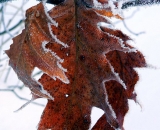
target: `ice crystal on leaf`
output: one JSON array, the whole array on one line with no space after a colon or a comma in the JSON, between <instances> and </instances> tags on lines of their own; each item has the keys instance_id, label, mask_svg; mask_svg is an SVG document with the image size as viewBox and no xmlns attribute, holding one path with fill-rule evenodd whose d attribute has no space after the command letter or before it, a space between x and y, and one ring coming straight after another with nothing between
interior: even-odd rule
<instances>
[{"instance_id":1,"label":"ice crystal on leaf","mask_svg":"<svg viewBox=\"0 0 160 130\"><path fill-rule=\"evenodd\" d=\"M104 111L104 115L99 119L92 129L95 130L104 130L123 129L123 123L124 117L128 110L128 104L127 99L131 99L133 96L134 86L138 80L138 76L133 67L144 67L146 64L143 55L134 48L127 44L127 41L131 39L122 33L121 31L105 27L99 23L103 22L111 24L108 18L111 17L122 18L113 12L110 2L112 2L112 6L116 7L112 1L104 0L66 0L46 13L46 11L43 2L27 10L26 15L25 28L22 33L13 39L13 43L8 51L6 52L10 59L10 64L19 77L19 79L23 81L25 85L29 87L34 97L43 97L48 98L48 102L40 120L38 128L40 130L48 129L55 130L67 129L68 130L89 130L91 120L90 117L92 107L96 107L101 109ZM44 73L40 79L36 82L31 76L32 72L36 66L38 68ZM102 4L104 8L98 8L94 5L98 2L98 6Z\"/></svg>"}]
</instances>

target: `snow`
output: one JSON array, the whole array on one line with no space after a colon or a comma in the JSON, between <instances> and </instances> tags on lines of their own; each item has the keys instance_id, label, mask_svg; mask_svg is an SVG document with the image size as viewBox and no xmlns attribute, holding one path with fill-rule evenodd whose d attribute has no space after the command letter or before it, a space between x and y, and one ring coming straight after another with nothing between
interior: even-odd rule
<instances>
[{"instance_id":1,"label":"snow","mask_svg":"<svg viewBox=\"0 0 160 130\"><path fill-rule=\"evenodd\" d=\"M138 96L137 98L142 103L142 108L133 101L129 99L129 111L125 117L124 126L125 130L158 130L160 127L160 112L159 114L160 106L160 79L159 81L160 73L159 69L153 69L147 68L149 69L136 69L140 76L140 80L136 86L136 92ZM125 28L122 23L116 24L115 27L130 35L135 41L135 45L138 50L142 51L149 64L151 64L156 67L159 68L160 64L159 56L160 54L159 48L160 49L160 18L159 16L160 12L159 6L153 6L145 8L143 6L132 18L127 20L126 22L130 29L135 32L145 31L147 33L136 36L129 33ZM9 92L0 92L0 130L36 130L42 112L45 107L38 106L31 103L21 111L14 113L13 111L17 110L21 105L25 103L24 101L17 98L13 93ZM30 91L26 88L23 90L18 90L19 94L29 99L31 98ZM91 114L93 121L99 117L103 114L102 110L96 109L92 115ZM134 8L125 10L125 16L129 15L136 9ZM12 76L9 77L10 83L16 82L12 71ZM5 88L7 85L2 83L2 79L1 77L0 88ZM29 1L30 4L33 4L33 1ZM43 103L47 101L41 99ZM13 1L13 3L17 1ZM11 42L8 43L11 44ZM37 100L40 101L40 99Z\"/></svg>"}]
</instances>

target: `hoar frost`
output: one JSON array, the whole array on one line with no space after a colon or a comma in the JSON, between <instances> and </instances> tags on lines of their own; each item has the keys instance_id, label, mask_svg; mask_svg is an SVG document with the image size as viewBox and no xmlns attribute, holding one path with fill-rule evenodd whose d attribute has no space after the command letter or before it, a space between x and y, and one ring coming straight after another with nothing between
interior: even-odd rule
<instances>
[{"instance_id":1,"label":"hoar frost","mask_svg":"<svg viewBox=\"0 0 160 130\"><path fill-rule=\"evenodd\" d=\"M127 87L124 82L120 77L119 74L114 71L114 67L111 65L109 61L108 60L109 67L110 65L111 70L115 76L117 81L118 82L122 85L124 89L127 89Z\"/></svg>"},{"instance_id":2,"label":"hoar frost","mask_svg":"<svg viewBox=\"0 0 160 130\"><path fill-rule=\"evenodd\" d=\"M97 1L98 0L93 0L94 8L95 8L99 9L97 8L102 9L111 8L112 13L115 15L118 15L116 14L121 15L122 13L121 8L122 6L122 2L123 4L124 0L120 0L118 1L118 5L116 8L115 2L117 1L113 0L108 0L108 3L103 4Z\"/></svg>"},{"instance_id":3,"label":"hoar frost","mask_svg":"<svg viewBox=\"0 0 160 130\"><path fill-rule=\"evenodd\" d=\"M55 53L49 49L48 49L44 46L46 46L46 44L50 43L48 41L44 41L42 42L42 46L43 50L47 53L50 52L53 56L54 57L58 60L57 63L57 65L62 71L67 72L67 69L63 68L61 64L59 63L63 63L64 59L62 59ZM55 80L57 79L55 77L56 77L62 81L63 82L67 84L69 84L69 82L68 78L65 80L67 81L65 81L58 76L54 76L54 77L51 77Z\"/></svg>"}]
</instances>

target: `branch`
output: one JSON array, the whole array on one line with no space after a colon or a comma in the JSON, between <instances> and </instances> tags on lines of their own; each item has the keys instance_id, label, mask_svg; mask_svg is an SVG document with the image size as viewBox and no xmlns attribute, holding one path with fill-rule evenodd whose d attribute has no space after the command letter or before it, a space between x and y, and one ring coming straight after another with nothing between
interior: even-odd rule
<instances>
[{"instance_id":1,"label":"branch","mask_svg":"<svg viewBox=\"0 0 160 130\"><path fill-rule=\"evenodd\" d=\"M139 34L144 34L146 32L142 32L136 33L130 30L126 24L124 20L122 21L125 28L132 34L136 36L141 35Z\"/></svg>"},{"instance_id":2,"label":"branch","mask_svg":"<svg viewBox=\"0 0 160 130\"><path fill-rule=\"evenodd\" d=\"M0 91L6 92L4 91L9 92L15 93L14 94L15 96L22 100L27 101L31 101L27 99L20 96L15 92L14 88L12 89L0 89ZM44 107L45 105L39 103L33 102L30 103ZM15 88L16 88L16 87L15 86Z\"/></svg>"},{"instance_id":3,"label":"branch","mask_svg":"<svg viewBox=\"0 0 160 130\"><path fill-rule=\"evenodd\" d=\"M20 20L17 24L10 28L8 31L11 31L18 27L20 24L24 22L24 20ZM8 32L5 30L1 32L0 31L0 35L2 35Z\"/></svg>"},{"instance_id":4,"label":"branch","mask_svg":"<svg viewBox=\"0 0 160 130\"><path fill-rule=\"evenodd\" d=\"M160 0L132 0L134 1L130 1L123 3L121 9L125 9L129 7L141 6L148 5L160 4Z\"/></svg>"}]
</instances>

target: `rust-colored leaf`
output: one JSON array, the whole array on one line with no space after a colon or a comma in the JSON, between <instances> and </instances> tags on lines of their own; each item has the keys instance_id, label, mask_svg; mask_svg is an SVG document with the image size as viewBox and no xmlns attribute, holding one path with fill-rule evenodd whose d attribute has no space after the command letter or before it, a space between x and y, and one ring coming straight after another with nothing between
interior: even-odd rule
<instances>
[{"instance_id":1,"label":"rust-colored leaf","mask_svg":"<svg viewBox=\"0 0 160 130\"><path fill-rule=\"evenodd\" d=\"M66 0L65 2L58 5L47 13L42 2L26 11L26 26L20 35L13 39L13 43L8 51L6 52L10 59L10 64L24 84L29 87L34 95L38 95L38 97L45 97L49 99L40 121L38 128L40 130L48 129L55 130L85 130L89 129L91 120L90 116L93 105L103 110L105 113L98 121L93 128L93 130L104 130L123 129L123 123L124 117L128 110L128 99L134 99L136 94L133 93L135 84L138 80L138 76L133 67L145 67L145 61L142 54L134 48L128 45L126 41L131 39L120 31L101 26L98 22L104 22L110 25L111 23L107 20L106 16L110 17L114 16L108 6L107 10L96 8L92 0ZM32 72L36 66L44 72L39 81L35 81L31 76ZM99 0L102 4L108 2L105 0Z\"/></svg>"}]
</instances>

